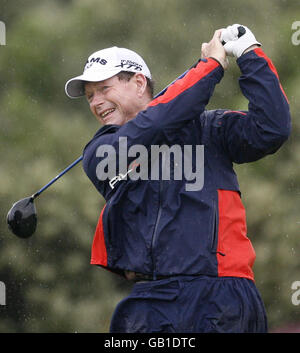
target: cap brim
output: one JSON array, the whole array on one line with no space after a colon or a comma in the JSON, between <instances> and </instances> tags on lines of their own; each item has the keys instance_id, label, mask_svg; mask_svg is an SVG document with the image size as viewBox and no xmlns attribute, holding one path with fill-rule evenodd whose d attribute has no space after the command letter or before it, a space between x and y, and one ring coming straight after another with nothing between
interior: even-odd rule
<instances>
[{"instance_id":1,"label":"cap brim","mask_svg":"<svg viewBox=\"0 0 300 353\"><path fill-rule=\"evenodd\" d=\"M85 82L99 82L108 79L122 71L123 70L119 69L117 70L107 70L104 72L94 72L90 74L83 74L79 76L73 78L67 81L65 85L65 93L71 98L77 98L81 97L85 95L84 86Z\"/></svg>"}]
</instances>

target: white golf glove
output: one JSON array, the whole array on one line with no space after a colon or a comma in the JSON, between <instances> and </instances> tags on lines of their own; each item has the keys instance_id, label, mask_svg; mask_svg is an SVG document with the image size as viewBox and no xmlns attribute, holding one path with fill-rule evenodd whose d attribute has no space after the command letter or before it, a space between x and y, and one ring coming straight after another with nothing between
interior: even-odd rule
<instances>
[{"instance_id":1,"label":"white golf glove","mask_svg":"<svg viewBox=\"0 0 300 353\"><path fill-rule=\"evenodd\" d=\"M255 45L261 46L261 43L258 42L253 34L250 29L245 26L238 24L233 25L229 26L222 31L220 39L228 56L233 56L239 58L243 54L245 50L249 48L250 46Z\"/></svg>"}]
</instances>

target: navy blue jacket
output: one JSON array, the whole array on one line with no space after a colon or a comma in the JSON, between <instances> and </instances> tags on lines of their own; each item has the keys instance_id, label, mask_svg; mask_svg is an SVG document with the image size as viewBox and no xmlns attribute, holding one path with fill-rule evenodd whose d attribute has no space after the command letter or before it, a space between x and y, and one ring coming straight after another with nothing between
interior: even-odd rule
<instances>
[{"instance_id":1,"label":"navy blue jacket","mask_svg":"<svg viewBox=\"0 0 300 353\"><path fill-rule=\"evenodd\" d=\"M241 91L249 101L248 111L234 111L221 109L208 111L205 108L217 84L223 76L223 68L213 59L202 60L183 77L171 85L164 94L152 101L146 110L142 111L133 119L122 126L110 125L102 127L84 149L83 156L83 166L87 175L100 193L106 199L106 204L100 215L93 242L91 263L102 266L112 271L124 275L124 269L150 275L155 279L160 276L203 274L213 276L233 276L254 279L252 268L255 258L255 253L247 234L245 210L242 202L237 178L233 168L233 163L242 163L255 161L278 150L290 134L290 117L288 101L280 84L276 70L270 59L258 48L243 55L237 61L241 71L241 76L239 80ZM104 145L112 146L117 153L120 137L126 137L128 148L137 144L143 145L150 151L151 145L184 146L204 145L204 184L200 191L186 191L187 180L133 180L129 178L117 181L112 187L109 179L100 181L96 166L107 157L97 155L97 148ZM128 158L128 168L133 159ZM116 176L119 171L117 162Z\"/></svg>"}]
</instances>

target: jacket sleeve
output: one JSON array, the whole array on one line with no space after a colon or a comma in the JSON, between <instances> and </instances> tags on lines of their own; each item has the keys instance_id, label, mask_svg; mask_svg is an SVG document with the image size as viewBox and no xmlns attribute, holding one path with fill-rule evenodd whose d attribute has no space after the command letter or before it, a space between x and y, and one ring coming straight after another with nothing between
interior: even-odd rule
<instances>
[{"instance_id":1,"label":"jacket sleeve","mask_svg":"<svg viewBox=\"0 0 300 353\"><path fill-rule=\"evenodd\" d=\"M255 161L269 154L275 153L288 138L291 130L291 120L288 100L280 83L276 69L271 61L264 53L260 47L240 57L237 61L242 74L239 80L240 86L243 94L249 100L248 111L243 112L235 111L223 111L222 114L216 114L214 118L213 125L219 129L218 137L222 139L223 148L227 151L231 160L236 163L242 163Z\"/></svg>"},{"instance_id":2,"label":"jacket sleeve","mask_svg":"<svg viewBox=\"0 0 300 353\"><path fill-rule=\"evenodd\" d=\"M152 101L148 106L146 110L142 111L133 119L124 125L114 134L112 144L118 143L119 137L127 137L129 147L134 144L142 144L146 147L163 142L168 134L172 134L172 132L177 131L187 122L193 119L204 111L205 107L208 103L216 84L220 81L224 73L223 68L214 60L210 58L206 60L201 60L180 79L179 79L169 86L165 93Z\"/></svg>"}]
</instances>

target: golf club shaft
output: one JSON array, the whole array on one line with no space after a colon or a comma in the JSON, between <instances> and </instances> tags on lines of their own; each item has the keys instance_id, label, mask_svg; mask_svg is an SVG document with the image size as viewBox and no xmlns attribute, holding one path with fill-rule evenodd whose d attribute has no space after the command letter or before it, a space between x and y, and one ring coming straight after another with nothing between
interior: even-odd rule
<instances>
[{"instance_id":1,"label":"golf club shaft","mask_svg":"<svg viewBox=\"0 0 300 353\"><path fill-rule=\"evenodd\" d=\"M31 199L35 199L37 197L45 190L49 187L56 181L71 169L80 162L83 158L82 154L79 158L78 158L71 164L60 173L48 183L44 186L41 189L31 196Z\"/></svg>"}]
</instances>

